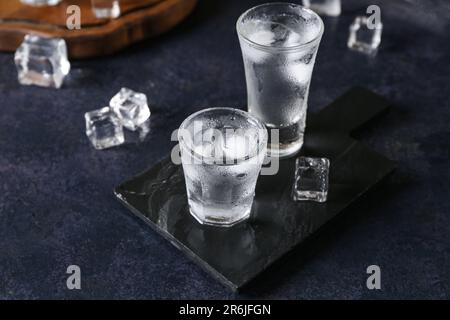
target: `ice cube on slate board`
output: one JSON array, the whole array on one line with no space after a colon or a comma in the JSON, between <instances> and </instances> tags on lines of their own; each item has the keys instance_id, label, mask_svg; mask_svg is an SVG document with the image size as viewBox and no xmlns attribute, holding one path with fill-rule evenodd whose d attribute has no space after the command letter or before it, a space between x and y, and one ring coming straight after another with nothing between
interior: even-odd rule
<instances>
[{"instance_id":1,"label":"ice cube on slate board","mask_svg":"<svg viewBox=\"0 0 450 320\"><path fill-rule=\"evenodd\" d=\"M294 184L292 193L294 201L308 201L325 202L327 198L328 188L328 179L330 162L327 158L323 158L299 157L296 161Z\"/></svg>"},{"instance_id":2,"label":"ice cube on slate board","mask_svg":"<svg viewBox=\"0 0 450 320\"><path fill-rule=\"evenodd\" d=\"M117 115L112 111L110 107L105 107L100 109L85 113L86 127L86 133L92 144L97 149L104 149L119 145L125 142L124 136L123 127Z\"/></svg>"},{"instance_id":3,"label":"ice cube on slate board","mask_svg":"<svg viewBox=\"0 0 450 320\"><path fill-rule=\"evenodd\" d=\"M378 23L374 18L370 23L368 17L364 16L357 16L350 27L349 36L347 44L350 49L362 52L369 55L374 55L376 52L381 42L381 37L383 25L380 21Z\"/></svg>"},{"instance_id":4,"label":"ice cube on slate board","mask_svg":"<svg viewBox=\"0 0 450 320\"><path fill-rule=\"evenodd\" d=\"M123 88L110 100L110 106L117 115L121 121L123 125L128 129L133 131L139 128L150 116L150 111L148 106L146 94L135 92L132 90L127 88Z\"/></svg>"},{"instance_id":5,"label":"ice cube on slate board","mask_svg":"<svg viewBox=\"0 0 450 320\"><path fill-rule=\"evenodd\" d=\"M15 62L17 69L19 82L24 85L36 85L46 87L60 88L65 78L69 73L70 69L70 62L68 61L67 48L65 40L61 38L48 38L35 35L26 35L23 42L16 51L15 56Z\"/></svg>"}]
</instances>

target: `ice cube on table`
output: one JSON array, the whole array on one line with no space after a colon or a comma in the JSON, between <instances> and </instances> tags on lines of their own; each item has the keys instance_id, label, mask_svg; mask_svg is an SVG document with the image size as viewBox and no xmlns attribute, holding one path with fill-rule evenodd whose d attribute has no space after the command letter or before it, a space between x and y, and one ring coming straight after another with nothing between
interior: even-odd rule
<instances>
[{"instance_id":1,"label":"ice cube on table","mask_svg":"<svg viewBox=\"0 0 450 320\"><path fill-rule=\"evenodd\" d=\"M140 142L144 141L150 131L150 119L148 119L138 126L137 130L139 141Z\"/></svg>"},{"instance_id":2,"label":"ice cube on table","mask_svg":"<svg viewBox=\"0 0 450 320\"><path fill-rule=\"evenodd\" d=\"M383 26L381 22L376 22L376 19L369 22L369 18L365 16L357 16L352 24L351 23L347 45L350 49L362 52L369 55L375 55L381 42L381 37Z\"/></svg>"},{"instance_id":3,"label":"ice cube on table","mask_svg":"<svg viewBox=\"0 0 450 320\"><path fill-rule=\"evenodd\" d=\"M21 0L21 3L32 6L54 6L60 3L63 0Z\"/></svg>"},{"instance_id":4,"label":"ice cube on table","mask_svg":"<svg viewBox=\"0 0 450 320\"><path fill-rule=\"evenodd\" d=\"M130 89L126 88L122 88L110 101L110 106L117 115L121 121L123 125L128 129L134 131L150 117L150 110L148 106L147 98L145 94L136 92Z\"/></svg>"},{"instance_id":5,"label":"ice cube on table","mask_svg":"<svg viewBox=\"0 0 450 320\"><path fill-rule=\"evenodd\" d=\"M106 18L114 18L112 19L119 17L121 13L121 10L120 5L118 0L91 0L92 9L94 14L97 18L103 19Z\"/></svg>"},{"instance_id":6,"label":"ice cube on table","mask_svg":"<svg viewBox=\"0 0 450 320\"><path fill-rule=\"evenodd\" d=\"M125 142L124 136L123 127L117 115L112 111L110 107L105 107L100 109L85 113L86 129L86 133L92 144L97 149L104 149L119 145Z\"/></svg>"},{"instance_id":7,"label":"ice cube on table","mask_svg":"<svg viewBox=\"0 0 450 320\"><path fill-rule=\"evenodd\" d=\"M303 0L303 6L304 6L314 11L320 15L333 16L339 16L341 13L341 1L339 0Z\"/></svg>"},{"instance_id":8,"label":"ice cube on table","mask_svg":"<svg viewBox=\"0 0 450 320\"><path fill-rule=\"evenodd\" d=\"M18 79L21 84L26 85L35 85L49 87L60 88L65 78L70 73L70 62L68 61L67 48L65 40L61 38L52 38L42 37L35 35L26 35L23 42L16 51L14 58L18 73Z\"/></svg>"},{"instance_id":9,"label":"ice cube on table","mask_svg":"<svg viewBox=\"0 0 450 320\"><path fill-rule=\"evenodd\" d=\"M328 179L330 163L328 159L324 158L299 157L296 161L295 174L292 196L295 201L308 201L325 202L327 198L328 188Z\"/></svg>"},{"instance_id":10,"label":"ice cube on table","mask_svg":"<svg viewBox=\"0 0 450 320\"><path fill-rule=\"evenodd\" d=\"M126 130L124 128L124 135L125 143L128 144L139 144L143 142L144 142L150 132L150 119L149 119L142 124L134 131Z\"/></svg>"}]
</instances>

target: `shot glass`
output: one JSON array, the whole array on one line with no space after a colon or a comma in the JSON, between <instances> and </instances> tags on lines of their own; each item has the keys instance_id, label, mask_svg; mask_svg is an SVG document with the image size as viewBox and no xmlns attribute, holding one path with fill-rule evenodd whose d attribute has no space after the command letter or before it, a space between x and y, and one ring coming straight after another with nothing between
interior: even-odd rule
<instances>
[{"instance_id":1,"label":"shot glass","mask_svg":"<svg viewBox=\"0 0 450 320\"><path fill-rule=\"evenodd\" d=\"M271 155L283 158L295 154L303 144L309 90L311 78L316 56L324 28L321 18L314 12L299 5L287 3L268 3L251 8L240 16L236 26L242 52L245 70L248 102L248 111L265 123L270 132L274 129L278 130L279 141L269 141L268 147L271 151Z\"/></svg>"},{"instance_id":2,"label":"shot glass","mask_svg":"<svg viewBox=\"0 0 450 320\"><path fill-rule=\"evenodd\" d=\"M210 108L195 113L190 116L182 123L178 132L178 137L181 154L181 160L184 172L190 212L199 223L218 226L231 226L249 218L254 197L256 184L267 149L267 131L263 123L245 111L229 108Z\"/></svg>"}]
</instances>

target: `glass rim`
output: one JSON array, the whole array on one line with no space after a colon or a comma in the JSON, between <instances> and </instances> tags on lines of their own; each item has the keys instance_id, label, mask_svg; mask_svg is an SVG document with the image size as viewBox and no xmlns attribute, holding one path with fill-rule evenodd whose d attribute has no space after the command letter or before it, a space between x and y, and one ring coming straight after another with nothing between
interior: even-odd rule
<instances>
[{"instance_id":1,"label":"glass rim","mask_svg":"<svg viewBox=\"0 0 450 320\"><path fill-rule=\"evenodd\" d=\"M249 44L260 49L268 51L294 51L305 48L317 43L320 39L324 31L324 24L322 19L316 12L301 5L287 2L270 2L266 3L252 7L240 15L236 23L236 29L239 36ZM251 40L247 37L246 37L242 31L243 20L251 11L259 9L263 7L270 7L272 6L287 6L296 7L305 12L309 13L318 19L320 25L320 29L317 35L310 41L293 46L287 47L275 47L273 46L260 44Z\"/></svg>"},{"instance_id":2,"label":"glass rim","mask_svg":"<svg viewBox=\"0 0 450 320\"><path fill-rule=\"evenodd\" d=\"M239 158L233 159L233 163L228 163L214 164L220 166L224 166L235 165L247 161L256 157L262 153L265 155L266 151L268 138L268 134L267 129L263 122L248 112L239 109L227 107L213 107L200 110L192 114L185 119L181 124L179 128L178 135L178 140L181 148L185 148L192 155L201 159L205 159L209 161L217 160L213 157L209 157L199 154L190 146L186 142L183 138L182 131L187 128L188 124L192 122L192 120L203 113L219 111L229 111L227 112L238 114L252 121L256 125L255 129L259 130L264 133L258 135L259 141L257 150L254 154L250 154Z\"/></svg>"}]
</instances>

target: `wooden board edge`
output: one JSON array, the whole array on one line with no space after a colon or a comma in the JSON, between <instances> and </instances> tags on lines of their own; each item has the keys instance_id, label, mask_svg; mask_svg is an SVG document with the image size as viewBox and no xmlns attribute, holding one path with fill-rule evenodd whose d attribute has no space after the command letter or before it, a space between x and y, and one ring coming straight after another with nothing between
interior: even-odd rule
<instances>
[{"instance_id":1,"label":"wooden board edge","mask_svg":"<svg viewBox=\"0 0 450 320\"><path fill-rule=\"evenodd\" d=\"M96 27L84 28L80 30L66 30L44 25L30 24L17 22L17 23L0 24L0 51L14 52L21 43L25 35L31 32L45 36L58 37L62 37L67 41L70 58L77 59L81 59L101 56L115 53L135 43L161 34L173 28L183 20L192 12L196 5L198 0L169 0L158 3L153 6L134 11L127 14L106 24Z\"/></svg>"}]
</instances>

